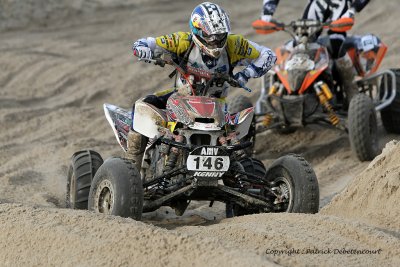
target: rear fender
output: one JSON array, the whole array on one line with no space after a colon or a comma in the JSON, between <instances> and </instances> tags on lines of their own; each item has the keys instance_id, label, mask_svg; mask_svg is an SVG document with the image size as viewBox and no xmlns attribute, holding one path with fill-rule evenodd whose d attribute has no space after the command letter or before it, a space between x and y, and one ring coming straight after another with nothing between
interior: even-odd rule
<instances>
[{"instance_id":1,"label":"rear fender","mask_svg":"<svg viewBox=\"0 0 400 267\"><path fill-rule=\"evenodd\" d=\"M167 120L166 116L163 111L158 109L152 105L148 103L143 102L142 99L135 102L135 107L133 119L133 129L137 132L149 138L154 138L158 136L160 132L159 130L160 126L165 128L167 124Z\"/></svg>"},{"instance_id":2,"label":"rear fender","mask_svg":"<svg viewBox=\"0 0 400 267\"><path fill-rule=\"evenodd\" d=\"M118 142L122 148L122 149L126 150L127 146L127 135L131 126L131 112L127 110L117 107L117 106L105 103L103 106L106 118L110 125Z\"/></svg>"},{"instance_id":3,"label":"rear fender","mask_svg":"<svg viewBox=\"0 0 400 267\"><path fill-rule=\"evenodd\" d=\"M378 69L387 51L387 46L376 36L372 34L368 34L363 36L358 36L348 37L343 44L340 52L345 51L351 59L356 70L359 76L367 77L375 73Z\"/></svg>"},{"instance_id":4,"label":"rear fender","mask_svg":"<svg viewBox=\"0 0 400 267\"><path fill-rule=\"evenodd\" d=\"M247 135L249 131L250 126L252 122L254 114L254 107L252 107L244 110L240 112L236 113L233 123L235 126L235 131L237 134L237 138L240 139Z\"/></svg>"}]
</instances>

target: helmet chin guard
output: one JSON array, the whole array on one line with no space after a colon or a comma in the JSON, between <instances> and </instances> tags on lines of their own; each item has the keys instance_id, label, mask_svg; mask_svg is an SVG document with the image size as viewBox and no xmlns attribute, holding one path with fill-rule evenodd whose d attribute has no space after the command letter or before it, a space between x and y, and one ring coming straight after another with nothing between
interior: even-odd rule
<instances>
[{"instance_id":1,"label":"helmet chin guard","mask_svg":"<svg viewBox=\"0 0 400 267\"><path fill-rule=\"evenodd\" d=\"M230 30L230 24L228 15L222 8L215 4L209 2L205 2L195 7L190 17L189 25L192 33L192 37L195 44L203 53L215 58L219 57L226 45L227 37Z\"/></svg>"}]
</instances>

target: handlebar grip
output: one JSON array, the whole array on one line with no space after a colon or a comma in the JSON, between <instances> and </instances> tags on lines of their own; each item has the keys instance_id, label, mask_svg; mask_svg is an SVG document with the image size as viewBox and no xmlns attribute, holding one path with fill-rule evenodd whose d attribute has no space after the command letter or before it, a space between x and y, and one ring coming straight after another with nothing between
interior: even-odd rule
<instances>
[{"instance_id":1,"label":"handlebar grip","mask_svg":"<svg viewBox=\"0 0 400 267\"><path fill-rule=\"evenodd\" d=\"M231 86L236 87L241 87L239 83L234 79L230 77L227 81Z\"/></svg>"},{"instance_id":2,"label":"handlebar grip","mask_svg":"<svg viewBox=\"0 0 400 267\"><path fill-rule=\"evenodd\" d=\"M227 82L231 85L231 86L241 88L249 92L252 92L252 90L244 85L241 84L236 80L231 77L230 76Z\"/></svg>"},{"instance_id":3,"label":"handlebar grip","mask_svg":"<svg viewBox=\"0 0 400 267\"><path fill-rule=\"evenodd\" d=\"M138 60L140 61L144 61L148 63L153 63L154 65L158 65L162 67L163 67L168 63L164 60L158 58L156 59L143 59L139 58Z\"/></svg>"},{"instance_id":4,"label":"handlebar grip","mask_svg":"<svg viewBox=\"0 0 400 267\"><path fill-rule=\"evenodd\" d=\"M243 85L240 87L249 92L251 92L253 91L249 88Z\"/></svg>"},{"instance_id":5,"label":"handlebar grip","mask_svg":"<svg viewBox=\"0 0 400 267\"><path fill-rule=\"evenodd\" d=\"M160 59L156 59L154 62L155 65L160 65L158 66L164 67L166 63L165 61Z\"/></svg>"}]
</instances>

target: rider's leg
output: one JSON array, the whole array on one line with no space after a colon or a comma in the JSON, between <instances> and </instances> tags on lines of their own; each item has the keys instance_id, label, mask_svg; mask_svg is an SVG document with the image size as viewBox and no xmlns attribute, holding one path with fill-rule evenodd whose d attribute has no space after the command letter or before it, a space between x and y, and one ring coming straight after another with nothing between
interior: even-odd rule
<instances>
[{"instance_id":1,"label":"rider's leg","mask_svg":"<svg viewBox=\"0 0 400 267\"><path fill-rule=\"evenodd\" d=\"M127 145L126 158L132 161L135 165L140 172L143 155L145 150L147 142L147 138L139 133L133 130L133 125L132 125L128 135L127 141ZM152 105L160 109L165 109L167 100L169 96L173 93L172 89L159 92L153 95L149 95L144 98L143 101ZM132 114L132 123L133 123L134 109L135 109L133 105ZM145 123L147 122L142 122Z\"/></svg>"},{"instance_id":2,"label":"rider's leg","mask_svg":"<svg viewBox=\"0 0 400 267\"><path fill-rule=\"evenodd\" d=\"M345 54L343 57L336 59L335 64L336 62L336 67L338 71L338 73L342 82L342 86L345 94L346 94L347 103L350 103L351 100L354 95L358 93L358 88L356 84L354 82L355 74L352 61L348 55L349 54Z\"/></svg>"},{"instance_id":3,"label":"rider's leg","mask_svg":"<svg viewBox=\"0 0 400 267\"><path fill-rule=\"evenodd\" d=\"M335 61L336 68L341 81L343 90L346 96L346 104L349 104L353 96L358 93L358 87L354 82L355 74L355 70L351 59L346 50L341 47L345 38L342 34L331 34L330 36L332 48L332 56Z\"/></svg>"},{"instance_id":4,"label":"rider's leg","mask_svg":"<svg viewBox=\"0 0 400 267\"><path fill-rule=\"evenodd\" d=\"M135 165L138 171L140 171L142 162L143 155L146 145L147 142L146 137L135 131L131 129L128 134L127 143L127 145L126 158L132 161Z\"/></svg>"}]
</instances>

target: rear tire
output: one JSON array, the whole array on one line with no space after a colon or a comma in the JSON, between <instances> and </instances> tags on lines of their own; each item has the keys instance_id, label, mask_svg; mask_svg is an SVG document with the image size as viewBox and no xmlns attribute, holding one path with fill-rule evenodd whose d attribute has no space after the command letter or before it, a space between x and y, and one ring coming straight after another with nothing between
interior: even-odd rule
<instances>
[{"instance_id":1,"label":"rear tire","mask_svg":"<svg viewBox=\"0 0 400 267\"><path fill-rule=\"evenodd\" d=\"M378 153L378 138L377 119L374 105L370 97L361 93L354 96L351 101L349 107L348 118L349 122L348 124L350 144L352 149L355 153L360 161L368 161L373 159Z\"/></svg>"},{"instance_id":2,"label":"rear tire","mask_svg":"<svg viewBox=\"0 0 400 267\"><path fill-rule=\"evenodd\" d=\"M260 160L253 158L244 158L239 160L240 163L243 167L245 171L245 172L250 173L254 175L256 175L260 177L264 177L266 173L266 169L264 165Z\"/></svg>"},{"instance_id":3,"label":"rear tire","mask_svg":"<svg viewBox=\"0 0 400 267\"><path fill-rule=\"evenodd\" d=\"M250 99L249 98L242 95L238 95L233 98L230 102L228 106L228 110L230 114L236 113L241 111L245 109L253 107L253 105ZM248 134L244 137L241 139L244 141L251 141L253 145L244 149L246 156L250 157L253 155L256 138L256 120L254 115L251 123Z\"/></svg>"},{"instance_id":4,"label":"rear tire","mask_svg":"<svg viewBox=\"0 0 400 267\"><path fill-rule=\"evenodd\" d=\"M396 79L396 95L392 103L387 107L381 110L381 116L383 125L385 129L388 133L391 133L400 134L400 69L393 69L391 70L395 73ZM392 84L392 80L389 75L388 83L388 87L391 88ZM381 87L385 86L382 83ZM390 96L390 92L389 90L389 94Z\"/></svg>"},{"instance_id":5,"label":"rear tire","mask_svg":"<svg viewBox=\"0 0 400 267\"><path fill-rule=\"evenodd\" d=\"M317 178L311 166L303 157L293 154L281 157L274 162L267 171L259 169L259 174L264 173L265 180L273 183L273 188L276 193L280 195L280 199L272 200L276 209L273 212L306 213L314 214L318 212L319 208L319 187ZM231 216L229 217L258 213L260 211L246 209L238 205L233 204L226 206L226 214Z\"/></svg>"},{"instance_id":6,"label":"rear tire","mask_svg":"<svg viewBox=\"0 0 400 267\"><path fill-rule=\"evenodd\" d=\"M236 95L230 102L228 108L229 109L229 113L236 113L248 108L253 107L253 105L251 101L248 97L241 95Z\"/></svg>"},{"instance_id":7,"label":"rear tire","mask_svg":"<svg viewBox=\"0 0 400 267\"><path fill-rule=\"evenodd\" d=\"M71 164L68 171L67 179L66 202L66 207L74 209L88 209L88 200L90 188L91 183L99 167L103 164L103 160L100 154L94 151L88 150L75 152L71 158Z\"/></svg>"},{"instance_id":8,"label":"rear tire","mask_svg":"<svg viewBox=\"0 0 400 267\"><path fill-rule=\"evenodd\" d=\"M248 173L259 176L260 177L265 177L266 171L266 169L264 165L260 160L253 158L244 158L240 160L240 163L243 167L246 173ZM231 203L227 203L226 206L226 217L229 218L237 216L241 216L253 213L254 212L249 211L238 205Z\"/></svg>"},{"instance_id":9,"label":"rear tire","mask_svg":"<svg viewBox=\"0 0 400 267\"><path fill-rule=\"evenodd\" d=\"M270 167L267 171L266 180L269 181L274 182L274 187L277 193L281 193L283 195L287 194L287 197L283 198L282 203L276 204L278 209L277 212L302 213L309 213L313 214L318 212L319 208L319 187L317 178L311 165L302 157L298 155L292 154L278 158Z\"/></svg>"},{"instance_id":10,"label":"rear tire","mask_svg":"<svg viewBox=\"0 0 400 267\"><path fill-rule=\"evenodd\" d=\"M124 217L129 217L137 220L141 220L143 207L143 190L141 178L139 173L135 166L128 160L119 158L110 158L104 162L97 172L93 180L90 188L89 203L89 209L99 213L107 214Z\"/></svg>"}]
</instances>

